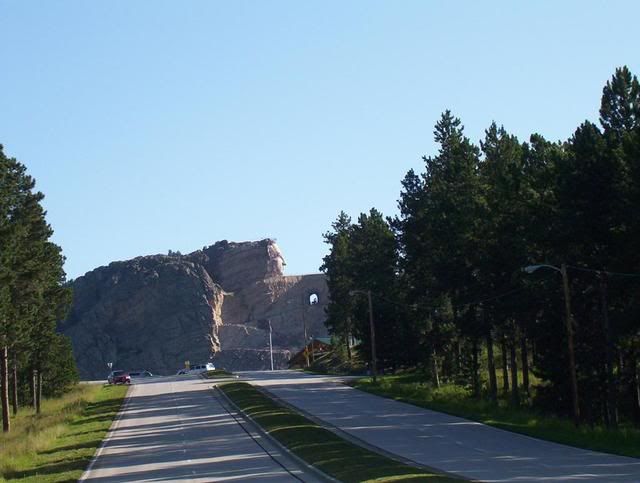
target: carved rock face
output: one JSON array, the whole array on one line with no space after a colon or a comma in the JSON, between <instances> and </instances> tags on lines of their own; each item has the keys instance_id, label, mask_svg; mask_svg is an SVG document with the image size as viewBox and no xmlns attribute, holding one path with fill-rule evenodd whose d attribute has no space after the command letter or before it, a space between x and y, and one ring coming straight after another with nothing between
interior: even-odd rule
<instances>
[{"instance_id":1,"label":"carved rock face","mask_svg":"<svg viewBox=\"0 0 640 483\"><path fill-rule=\"evenodd\" d=\"M59 324L59 330L71 338L81 377L85 379L102 378L108 371L107 362L113 363L113 368L129 370L144 369L163 374L174 374L187 361L194 365L212 360L218 366L232 370L249 369L265 369L270 367L268 320L271 324L275 366L279 368L286 367L289 355L303 347L305 327L308 337L326 336L324 309L328 294L324 275L283 276L284 260L275 242L269 239L256 242L235 243L223 241L187 255L159 255L140 257L98 268L73 281L74 297L72 308L67 319ZM318 303L310 305L311 294L317 295Z\"/></svg>"}]
</instances>

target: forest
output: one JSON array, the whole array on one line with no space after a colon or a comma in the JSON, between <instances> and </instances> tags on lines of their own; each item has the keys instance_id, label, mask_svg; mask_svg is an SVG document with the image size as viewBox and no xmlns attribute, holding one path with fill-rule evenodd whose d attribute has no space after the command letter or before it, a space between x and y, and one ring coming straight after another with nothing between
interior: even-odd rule
<instances>
[{"instance_id":1,"label":"forest","mask_svg":"<svg viewBox=\"0 0 640 483\"><path fill-rule=\"evenodd\" d=\"M420 370L435 388L446 381L467 387L470 397L492 401L505 400L515 406L525 405L550 413L573 418L576 423L596 423L615 428L622 420L640 426L640 249L640 83L627 67L620 67L605 84L600 102L599 123L585 120L565 142L549 141L536 132L523 142L494 121L477 145L465 136L462 122L447 110L436 123L433 135L439 147L436 154L424 156L422 172L409 171L404 178L398 201L398 215L388 218L374 208L353 220L342 211L323 238L330 247L320 269L327 275L331 301L327 309L327 326L333 338L346 347L352 336L362 342L357 348L364 360L372 361L370 317L373 322L377 371Z\"/></svg>"},{"instance_id":2,"label":"forest","mask_svg":"<svg viewBox=\"0 0 640 483\"><path fill-rule=\"evenodd\" d=\"M0 144L0 391L3 431L10 432L11 420L25 404L32 405L39 414L42 397L54 396L66 391L79 379L69 339L56 332L56 322L64 318L71 301L71 290L68 286L63 268L64 260L60 247L51 241L53 230L46 220L46 213L42 205L44 195L35 189L35 181L27 172L25 165L5 155Z\"/></svg>"}]
</instances>

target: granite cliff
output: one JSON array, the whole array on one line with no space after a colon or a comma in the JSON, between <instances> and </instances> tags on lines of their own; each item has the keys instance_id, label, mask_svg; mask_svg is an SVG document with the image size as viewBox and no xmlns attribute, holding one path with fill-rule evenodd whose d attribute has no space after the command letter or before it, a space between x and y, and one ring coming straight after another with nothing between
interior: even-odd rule
<instances>
[{"instance_id":1,"label":"granite cliff","mask_svg":"<svg viewBox=\"0 0 640 483\"><path fill-rule=\"evenodd\" d=\"M152 255L112 263L89 272L73 281L74 294L72 308L66 320L60 323L59 330L71 338L76 359L82 379L103 378L108 370L107 363L112 362L115 368L131 369L142 368L162 374L173 374L189 360L192 364L212 361L218 366L233 370L252 369L265 369L269 367L268 328L271 323L275 366L281 368L286 367L289 357L303 346L305 326L308 336L327 336L324 321L328 293L324 274L285 276L283 256L273 240L267 239L262 241L237 243L222 241L189 254Z\"/></svg>"}]
</instances>

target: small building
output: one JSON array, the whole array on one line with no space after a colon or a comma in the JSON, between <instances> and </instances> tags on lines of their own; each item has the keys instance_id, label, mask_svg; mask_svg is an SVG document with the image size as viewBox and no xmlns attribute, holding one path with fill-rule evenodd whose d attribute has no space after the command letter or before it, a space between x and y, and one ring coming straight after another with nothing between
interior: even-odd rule
<instances>
[{"instance_id":1,"label":"small building","mask_svg":"<svg viewBox=\"0 0 640 483\"><path fill-rule=\"evenodd\" d=\"M289 367L306 367L306 360L307 354L310 364L318 357L324 354L332 349L331 339L328 337L319 337L317 338L312 338L310 342L302 349L293 355L289 361Z\"/></svg>"}]
</instances>

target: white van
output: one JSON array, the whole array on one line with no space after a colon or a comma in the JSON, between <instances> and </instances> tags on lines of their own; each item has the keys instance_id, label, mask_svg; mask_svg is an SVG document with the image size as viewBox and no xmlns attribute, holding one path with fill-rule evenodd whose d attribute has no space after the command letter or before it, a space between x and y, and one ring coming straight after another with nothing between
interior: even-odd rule
<instances>
[{"instance_id":1,"label":"white van","mask_svg":"<svg viewBox=\"0 0 640 483\"><path fill-rule=\"evenodd\" d=\"M188 374L200 374L208 371L212 371L216 369L215 368L214 364L210 363L205 363L207 364L195 365L191 365Z\"/></svg>"}]
</instances>

